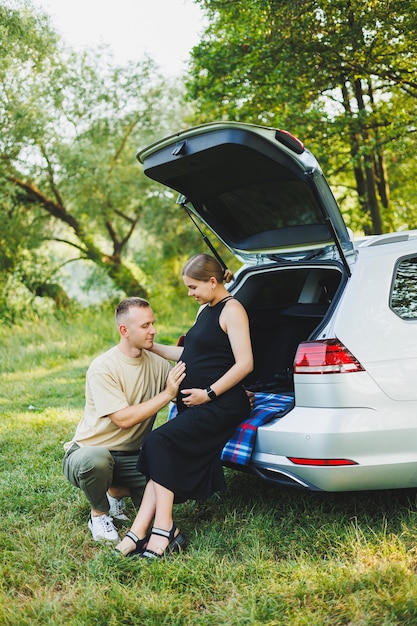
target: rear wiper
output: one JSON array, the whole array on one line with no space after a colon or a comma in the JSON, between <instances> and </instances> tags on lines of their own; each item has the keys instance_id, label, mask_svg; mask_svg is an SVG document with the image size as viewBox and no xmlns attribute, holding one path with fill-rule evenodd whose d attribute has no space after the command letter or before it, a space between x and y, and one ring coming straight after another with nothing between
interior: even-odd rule
<instances>
[{"instance_id":1,"label":"rear wiper","mask_svg":"<svg viewBox=\"0 0 417 626\"><path fill-rule=\"evenodd\" d=\"M274 261L285 263L288 263L288 258L283 257L276 254L271 254L267 257Z\"/></svg>"},{"instance_id":2,"label":"rear wiper","mask_svg":"<svg viewBox=\"0 0 417 626\"><path fill-rule=\"evenodd\" d=\"M326 252L326 248L323 248L312 252L304 257L303 256L303 261L308 261L319 257L320 256L324 255Z\"/></svg>"}]
</instances>

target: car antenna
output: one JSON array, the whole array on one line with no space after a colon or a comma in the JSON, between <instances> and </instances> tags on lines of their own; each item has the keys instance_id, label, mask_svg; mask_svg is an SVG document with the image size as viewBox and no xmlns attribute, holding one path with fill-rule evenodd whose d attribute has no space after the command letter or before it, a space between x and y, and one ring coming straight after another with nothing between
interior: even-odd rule
<instances>
[{"instance_id":1,"label":"car antenna","mask_svg":"<svg viewBox=\"0 0 417 626\"><path fill-rule=\"evenodd\" d=\"M206 244L210 249L220 264L223 269L224 270L228 269L226 265L219 254L215 249L213 245L208 238L203 232L191 214L190 210L186 205L187 200L186 198L180 203L182 207L186 212L193 223L199 231L203 239Z\"/></svg>"}]
</instances>

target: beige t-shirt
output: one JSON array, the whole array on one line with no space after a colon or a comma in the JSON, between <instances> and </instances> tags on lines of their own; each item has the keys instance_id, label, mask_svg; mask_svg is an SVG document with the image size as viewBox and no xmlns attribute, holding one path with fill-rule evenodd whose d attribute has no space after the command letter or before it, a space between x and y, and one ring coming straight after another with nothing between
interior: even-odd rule
<instances>
[{"instance_id":1,"label":"beige t-shirt","mask_svg":"<svg viewBox=\"0 0 417 626\"><path fill-rule=\"evenodd\" d=\"M63 445L67 451L73 443L83 446L92 445L105 447L110 450L129 451L137 451L142 445L145 437L152 428L156 415L143 422L128 429L120 429L106 416L122 409L149 400L165 388L167 377L171 367L169 362L156 354L143 350L141 356L137 358L130 357L121 352L117 345L93 360L87 372L85 396L86 400L84 415L80 421L72 440Z\"/></svg>"}]
</instances>

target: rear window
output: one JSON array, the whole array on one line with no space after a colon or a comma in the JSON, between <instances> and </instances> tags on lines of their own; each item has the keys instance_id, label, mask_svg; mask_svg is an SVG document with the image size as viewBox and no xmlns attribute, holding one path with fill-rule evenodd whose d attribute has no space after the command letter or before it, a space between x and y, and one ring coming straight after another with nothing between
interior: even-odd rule
<instances>
[{"instance_id":1,"label":"rear window","mask_svg":"<svg viewBox=\"0 0 417 626\"><path fill-rule=\"evenodd\" d=\"M390 305L393 312L403 319L409 320L413 320L417 319L417 256L404 258L398 263L395 274L391 294L391 300Z\"/></svg>"},{"instance_id":2,"label":"rear window","mask_svg":"<svg viewBox=\"0 0 417 626\"><path fill-rule=\"evenodd\" d=\"M236 240L242 240L259 233L287 227L323 223L323 216L309 187L305 184L297 180L264 181L259 184L253 184L234 189L220 194L213 198L208 198L205 204L205 218L210 214L210 221L225 230L229 239Z\"/></svg>"}]
</instances>

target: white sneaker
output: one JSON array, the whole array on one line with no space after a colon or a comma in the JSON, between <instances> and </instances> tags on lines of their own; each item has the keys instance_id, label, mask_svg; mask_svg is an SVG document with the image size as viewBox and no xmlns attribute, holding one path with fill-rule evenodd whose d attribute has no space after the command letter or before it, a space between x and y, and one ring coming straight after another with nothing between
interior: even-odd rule
<instances>
[{"instance_id":1,"label":"white sneaker","mask_svg":"<svg viewBox=\"0 0 417 626\"><path fill-rule=\"evenodd\" d=\"M109 514L113 519L120 522L129 521L129 518L125 515L124 510L124 503L123 498L116 498L111 496L107 492L107 496L109 503L110 507Z\"/></svg>"},{"instance_id":2,"label":"white sneaker","mask_svg":"<svg viewBox=\"0 0 417 626\"><path fill-rule=\"evenodd\" d=\"M95 541L106 541L118 542L120 541L119 536L117 530L113 524L112 518L106 515L96 516L90 515L90 518L88 522L88 527L90 530Z\"/></svg>"}]
</instances>

